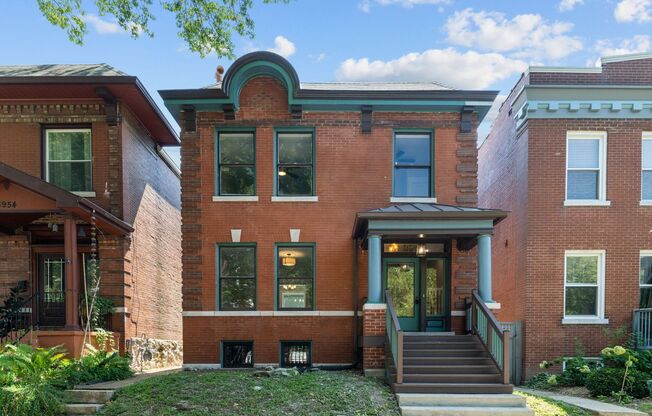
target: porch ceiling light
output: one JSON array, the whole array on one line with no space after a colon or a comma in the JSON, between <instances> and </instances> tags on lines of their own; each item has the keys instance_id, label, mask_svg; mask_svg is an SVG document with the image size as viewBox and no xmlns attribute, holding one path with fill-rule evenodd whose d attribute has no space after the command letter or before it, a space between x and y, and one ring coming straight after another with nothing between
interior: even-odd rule
<instances>
[{"instance_id":1,"label":"porch ceiling light","mask_svg":"<svg viewBox=\"0 0 652 416\"><path fill-rule=\"evenodd\" d=\"M286 176L287 174L287 172L283 170L279 170L278 175L279 176Z\"/></svg>"},{"instance_id":2,"label":"porch ceiling light","mask_svg":"<svg viewBox=\"0 0 652 416\"><path fill-rule=\"evenodd\" d=\"M422 257L426 256L427 252L428 252L426 244L417 244L416 253L416 254L418 257Z\"/></svg>"}]
</instances>

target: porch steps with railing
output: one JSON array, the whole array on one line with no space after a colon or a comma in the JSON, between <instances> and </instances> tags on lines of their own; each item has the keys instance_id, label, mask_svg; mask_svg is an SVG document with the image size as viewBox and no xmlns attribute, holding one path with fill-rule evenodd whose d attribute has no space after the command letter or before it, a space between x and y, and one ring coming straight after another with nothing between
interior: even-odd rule
<instances>
[{"instance_id":1,"label":"porch steps with railing","mask_svg":"<svg viewBox=\"0 0 652 416\"><path fill-rule=\"evenodd\" d=\"M482 415L533 416L533 411L527 407L524 397L511 394L412 394L398 393L397 396L402 416L478 416Z\"/></svg>"}]
</instances>

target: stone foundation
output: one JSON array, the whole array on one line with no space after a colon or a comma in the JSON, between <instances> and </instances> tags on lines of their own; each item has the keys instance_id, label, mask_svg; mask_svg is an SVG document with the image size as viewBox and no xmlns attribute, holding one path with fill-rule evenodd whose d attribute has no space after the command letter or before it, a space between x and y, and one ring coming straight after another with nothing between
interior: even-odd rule
<instances>
[{"instance_id":1,"label":"stone foundation","mask_svg":"<svg viewBox=\"0 0 652 416\"><path fill-rule=\"evenodd\" d=\"M131 367L136 371L142 371L160 368L175 367L183 365L183 343L180 341L153 339L144 337L141 338L132 338L127 340L127 353L131 356L132 360Z\"/></svg>"}]
</instances>

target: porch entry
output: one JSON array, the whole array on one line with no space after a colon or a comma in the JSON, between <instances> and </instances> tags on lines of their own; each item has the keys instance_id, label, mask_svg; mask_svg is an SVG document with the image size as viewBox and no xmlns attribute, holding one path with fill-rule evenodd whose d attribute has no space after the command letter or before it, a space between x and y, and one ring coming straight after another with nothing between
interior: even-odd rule
<instances>
[{"instance_id":1,"label":"porch entry","mask_svg":"<svg viewBox=\"0 0 652 416\"><path fill-rule=\"evenodd\" d=\"M439 332L448 331L450 327L449 289L450 285L448 275L448 259L444 257L430 257L426 258L412 257L391 257L383 259L383 292L388 289L392 296L401 328L406 331L417 332Z\"/></svg>"},{"instance_id":2,"label":"porch entry","mask_svg":"<svg viewBox=\"0 0 652 416\"><path fill-rule=\"evenodd\" d=\"M38 258L38 305L39 321L42 326L47 327L57 327L64 326L66 320L65 283L66 261L63 254L41 254Z\"/></svg>"}]
</instances>

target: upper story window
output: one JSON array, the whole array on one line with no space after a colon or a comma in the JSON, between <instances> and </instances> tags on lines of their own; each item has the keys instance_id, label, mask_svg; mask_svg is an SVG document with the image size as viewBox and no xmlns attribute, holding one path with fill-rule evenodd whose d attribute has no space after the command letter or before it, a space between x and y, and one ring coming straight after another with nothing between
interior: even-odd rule
<instances>
[{"instance_id":1,"label":"upper story window","mask_svg":"<svg viewBox=\"0 0 652 416\"><path fill-rule=\"evenodd\" d=\"M253 132L218 132L217 154L218 174L217 194L220 196L251 196L255 195L256 170L255 161L255 141Z\"/></svg>"},{"instance_id":2,"label":"upper story window","mask_svg":"<svg viewBox=\"0 0 652 416\"><path fill-rule=\"evenodd\" d=\"M45 166L45 180L70 192L92 192L92 166L91 129L46 129L45 134L45 153L46 157Z\"/></svg>"},{"instance_id":3,"label":"upper story window","mask_svg":"<svg viewBox=\"0 0 652 416\"><path fill-rule=\"evenodd\" d=\"M642 141L642 152L641 163L642 167L641 192L641 200L647 202L652 203L652 133L644 133Z\"/></svg>"},{"instance_id":4,"label":"upper story window","mask_svg":"<svg viewBox=\"0 0 652 416\"><path fill-rule=\"evenodd\" d=\"M248 310L254 310L256 306L256 249L255 245L247 244L218 245L218 261L219 267L218 274L219 296L219 309L225 311Z\"/></svg>"},{"instance_id":5,"label":"upper story window","mask_svg":"<svg viewBox=\"0 0 652 416\"><path fill-rule=\"evenodd\" d=\"M604 319L604 271L605 253L601 250L583 250L579 251L567 251L565 257L565 298L564 320L568 323L587 321L594 323Z\"/></svg>"},{"instance_id":6,"label":"upper story window","mask_svg":"<svg viewBox=\"0 0 652 416\"><path fill-rule=\"evenodd\" d=\"M567 161L566 184L566 205L608 205L606 198L606 132L567 132Z\"/></svg>"},{"instance_id":7,"label":"upper story window","mask_svg":"<svg viewBox=\"0 0 652 416\"><path fill-rule=\"evenodd\" d=\"M312 245L287 245L277 246L277 256L278 310L309 310L313 309L314 303L314 274L315 264L314 253L315 247Z\"/></svg>"},{"instance_id":8,"label":"upper story window","mask_svg":"<svg viewBox=\"0 0 652 416\"><path fill-rule=\"evenodd\" d=\"M281 197L305 197L314 195L314 136L312 132L278 132L276 139L276 194Z\"/></svg>"},{"instance_id":9,"label":"upper story window","mask_svg":"<svg viewBox=\"0 0 652 416\"><path fill-rule=\"evenodd\" d=\"M432 137L431 133L395 133L393 151L393 197L398 198L430 198L434 197L433 182L433 160Z\"/></svg>"}]
</instances>

